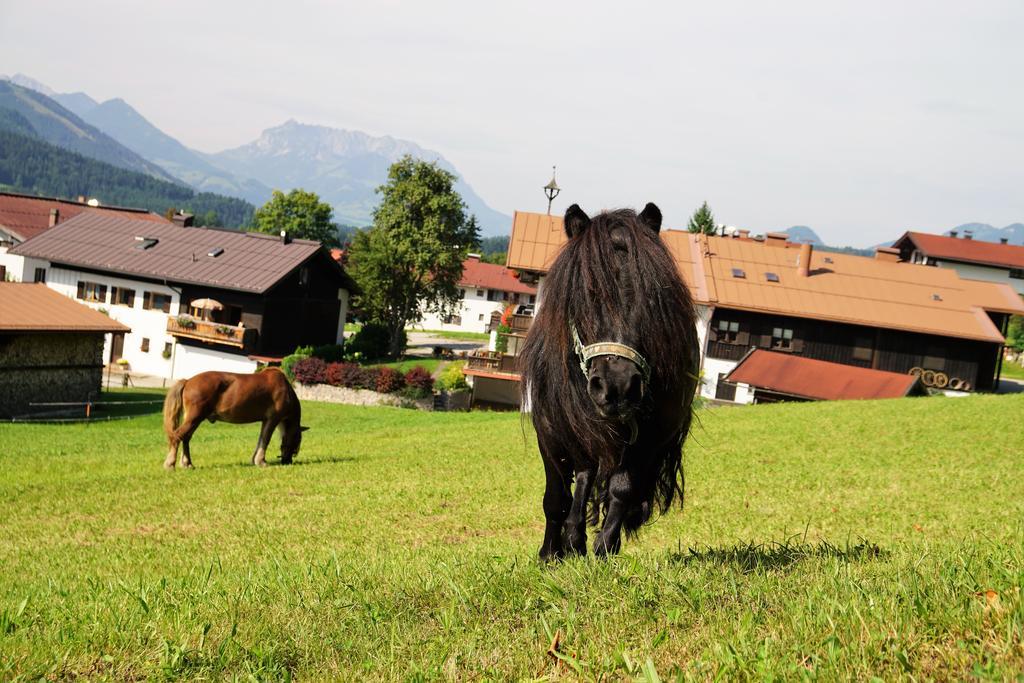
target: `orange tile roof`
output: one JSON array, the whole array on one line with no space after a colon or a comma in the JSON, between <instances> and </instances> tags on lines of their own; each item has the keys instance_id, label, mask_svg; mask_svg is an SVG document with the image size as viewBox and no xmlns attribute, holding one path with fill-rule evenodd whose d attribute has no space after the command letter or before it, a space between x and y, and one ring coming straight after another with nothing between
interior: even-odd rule
<instances>
[{"instance_id":1,"label":"orange tile roof","mask_svg":"<svg viewBox=\"0 0 1024 683\"><path fill-rule=\"evenodd\" d=\"M19 332L71 332L126 333L132 331L128 327L89 307L62 295L41 283L22 283L0 282L0 333Z\"/></svg>"},{"instance_id":2,"label":"orange tile roof","mask_svg":"<svg viewBox=\"0 0 1024 683\"><path fill-rule=\"evenodd\" d=\"M1008 285L961 279L954 270L908 264L838 253L812 252L809 278L798 275L797 263L801 245L781 242L774 246L754 239L695 235L684 231L664 230L660 233L696 301L706 305L971 339L1000 342L1004 339L985 312L1024 314L1024 303ZM511 268L546 273L566 238L560 217L516 211L506 264ZM778 275L778 282L768 282L766 272ZM734 267L743 270L745 277L733 277Z\"/></svg>"},{"instance_id":3,"label":"orange tile roof","mask_svg":"<svg viewBox=\"0 0 1024 683\"><path fill-rule=\"evenodd\" d=\"M919 381L916 377L905 374L863 368L757 349L746 356L726 377L727 381L746 384L754 387L797 397L824 400L841 400L895 398L907 396Z\"/></svg>"},{"instance_id":4,"label":"orange tile roof","mask_svg":"<svg viewBox=\"0 0 1024 683\"><path fill-rule=\"evenodd\" d=\"M50 214L52 209L57 209L59 213L58 224L85 212L109 215L128 216L135 219L167 223L171 222L164 217L142 209L115 207L93 207L76 201L3 192L0 192L0 227L15 235L20 241L25 241L49 229Z\"/></svg>"},{"instance_id":5,"label":"orange tile roof","mask_svg":"<svg viewBox=\"0 0 1024 683\"><path fill-rule=\"evenodd\" d=\"M910 242L917 249L927 256L946 260L987 265L1005 268L1024 268L1024 246L988 242L977 240L915 232L907 232L896 241L894 246Z\"/></svg>"},{"instance_id":6,"label":"orange tile roof","mask_svg":"<svg viewBox=\"0 0 1024 683\"><path fill-rule=\"evenodd\" d=\"M463 262L463 274L459 284L465 287L478 287L509 292L532 294L536 294L537 288L523 283L516 277L515 272L501 265L483 262L477 257L470 257Z\"/></svg>"}]
</instances>

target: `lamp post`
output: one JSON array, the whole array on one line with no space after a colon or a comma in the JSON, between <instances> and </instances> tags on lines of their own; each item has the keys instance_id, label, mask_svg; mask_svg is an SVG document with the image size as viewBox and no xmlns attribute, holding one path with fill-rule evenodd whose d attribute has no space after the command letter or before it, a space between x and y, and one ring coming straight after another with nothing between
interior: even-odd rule
<instances>
[{"instance_id":1,"label":"lamp post","mask_svg":"<svg viewBox=\"0 0 1024 683\"><path fill-rule=\"evenodd\" d=\"M553 166L553 173L551 181L543 188L548 200L548 208L547 213L550 215L552 200L560 194L560 189L557 184L555 178L555 166Z\"/></svg>"}]
</instances>

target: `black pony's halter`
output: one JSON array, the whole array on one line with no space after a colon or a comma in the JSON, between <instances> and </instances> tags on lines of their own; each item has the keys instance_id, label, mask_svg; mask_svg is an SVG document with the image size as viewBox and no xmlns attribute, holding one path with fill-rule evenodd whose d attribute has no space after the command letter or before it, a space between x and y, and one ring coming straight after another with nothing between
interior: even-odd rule
<instances>
[{"instance_id":1,"label":"black pony's halter","mask_svg":"<svg viewBox=\"0 0 1024 683\"><path fill-rule=\"evenodd\" d=\"M570 322L570 329L573 339L576 354L580 362L579 366L585 378L589 378L589 364L593 358L601 356L616 356L633 362L639 370L645 386L649 383L650 375L650 369L648 363L640 353L632 347L615 342L600 342L587 345L583 345L577 329L574 323Z\"/></svg>"}]
</instances>

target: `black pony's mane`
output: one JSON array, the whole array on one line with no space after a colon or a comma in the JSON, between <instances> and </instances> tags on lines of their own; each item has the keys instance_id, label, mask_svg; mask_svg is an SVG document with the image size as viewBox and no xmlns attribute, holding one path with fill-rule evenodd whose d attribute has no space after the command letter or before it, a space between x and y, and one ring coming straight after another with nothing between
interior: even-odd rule
<instances>
[{"instance_id":1,"label":"black pony's mane","mask_svg":"<svg viewBox=\"0 0 1024 683\"><path fill-rule=\"evenodd\" d=\"M673 396L683 396L694 387L696 341L694 304L660 235L631 210L623 209L598 214L587 228L567 241L547 274L543 286L543 299L520 355L521 389L524 404L530 407L536 427L559 439L570 450L589 454L606 474L620 462L626 446L622 425L600 418L587 392L587 384L575 352L570 326L574 323L584 343L625 340L645 357L652 371L644 406L649 414L658 401ZM613 230L625 238L628 250L624 260L610 237ZM632 291L621 289L615 275L621 269L627 269ZM670 503L674 491L667 491L660 502Z\"/></svg>"}]
</instances>

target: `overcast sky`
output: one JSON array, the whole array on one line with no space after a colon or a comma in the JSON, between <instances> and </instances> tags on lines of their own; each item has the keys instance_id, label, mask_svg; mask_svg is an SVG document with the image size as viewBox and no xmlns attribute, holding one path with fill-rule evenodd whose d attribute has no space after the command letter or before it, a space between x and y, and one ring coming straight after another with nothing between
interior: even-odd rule
<instances>
[{"instance_id":1,"label":"overcast sky","mask_svg":"<svg viewBox=\"0 0 1024 683\"><path fill-rule=\"evenodd\" d=\"M412 140L447 157L486 201L500 211L545 209L542 188L556 163L563 191L555 210L577 201L588 211L657 202L671 227L682 227L695 207L707 199L719 221L760 231L809 224L829 243L867 245L893 238L906 229L942 230L972 220L1001 226L1024 219L1024 5L1020 2L825 2L576 3L572 2L238 2L64 2L0 0L0 73L25 73L62 92L83 90L98 100L121 96L166 133L199 150L216 151L246 143L287 118Z\"/></svg>"}]
</instances>

